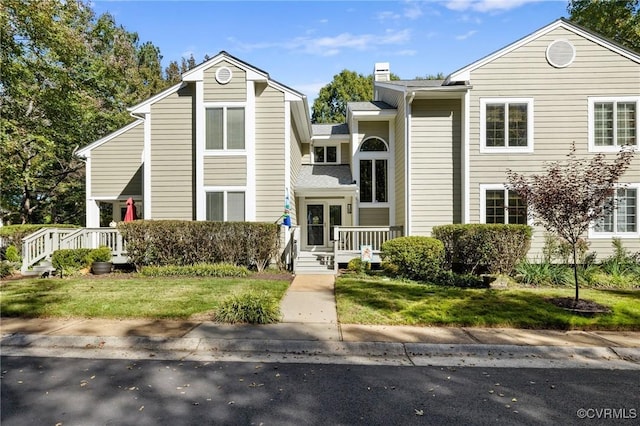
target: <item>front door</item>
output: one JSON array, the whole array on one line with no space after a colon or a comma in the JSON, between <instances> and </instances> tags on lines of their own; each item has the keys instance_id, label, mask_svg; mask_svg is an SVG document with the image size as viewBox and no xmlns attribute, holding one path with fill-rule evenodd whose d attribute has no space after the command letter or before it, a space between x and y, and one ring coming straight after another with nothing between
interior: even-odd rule
<instances>
[{"instance_id":1,"label":"front door","mask_svg":"<svg viewBox=\"0 0 640 426\"><path fill-rule=\"evenodd\" d=\"M307 204L307 245L310 246L321 247L325 245L325 225L324 204Z\"/></svg>"},{"instance_id":2,"label":"front door","mask_svg":"<svg viewBox=\"0 0 640 426\"><path fill-rule=\"evenodd\" d=\"M334 202L314 202L306 205L307 208L306 217L307 222L306 227L306 245L308 249L326 249L330 248L333 237L333 233L334 227L343 225L343 206Z\"/></svg>"}]
</instances>

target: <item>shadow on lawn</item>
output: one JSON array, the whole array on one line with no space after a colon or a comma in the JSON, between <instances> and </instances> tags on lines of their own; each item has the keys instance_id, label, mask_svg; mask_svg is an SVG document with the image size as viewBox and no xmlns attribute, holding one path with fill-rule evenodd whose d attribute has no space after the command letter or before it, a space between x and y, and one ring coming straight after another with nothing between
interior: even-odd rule
<instances>
[{"instance_id":1,"label":"shadow on lawn","mask_svg":"<svg viewBox=\"0 0 640 426\"><path fill-rule=\"evenodd\" d=\"M3 317L13 317L34 318L46 316L50 312L49 306L59 304L63 299L63 292L58 290L64 286L64 282L59 280L47 279L42 279L27 283L21 284L21 292L17 294L3 296L1 313Z\"/></svg>"},{"instance_id":2,"label":"shadow on lawn","mask_svg":"<svg viewBox=\"0 0 640 426\"><path fill-rule=\"evenodd\" d=\"M393 323L400 321L413 325L465 326L488 327L509 327L533 329L549 329L566 330L579 328L594 329L603 328L640 329L640 310L620 308L609 314L601 314L590 318L581 316L556 306L548 301L550 294L541 294L524 290L468 289L388 282L344 279L336 287L336 295L354 306L360 306L370 311L375 310L380 321L388 320ZM614 296L637 298L640 296L640 292L621 290L606 290Z\"/></svg>"}]
</instances>

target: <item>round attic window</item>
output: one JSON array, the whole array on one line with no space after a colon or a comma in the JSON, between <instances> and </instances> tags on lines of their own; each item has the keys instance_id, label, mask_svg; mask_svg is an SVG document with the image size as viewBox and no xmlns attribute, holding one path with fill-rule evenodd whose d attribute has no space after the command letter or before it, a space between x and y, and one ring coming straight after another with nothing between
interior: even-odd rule
<instances>
[{"instance_id":1,"label":"round attic window","mask_svg":"<svg viewBox=\"0 0 640 426\"><path fill-rule=\"evenodd\" d=\"M563 68L571 65L575 58L576 52L574 47L568 40L555 40L548 45L546 52L546 57L548 62L554 67L559 68Z\"/></svg>"},{"instance_id":2,"label":"round attic window","mask_svg":"<svg viewBox=\"0 0 640 426\"><path fill-rule=\"evenodd\" d=\"M216 72L215 77L218 83L222 84L226 84L230 82L232 77L232 73L230 69L227 67L220 67Z\"/></svg>"}]
</instances>

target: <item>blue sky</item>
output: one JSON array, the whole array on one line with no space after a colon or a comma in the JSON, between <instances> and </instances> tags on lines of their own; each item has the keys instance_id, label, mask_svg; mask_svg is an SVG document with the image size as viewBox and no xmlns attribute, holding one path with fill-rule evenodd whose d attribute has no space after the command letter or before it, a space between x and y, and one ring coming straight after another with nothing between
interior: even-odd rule
<instances>
[{"instance_id":1,"label":"blue sky","mask_svg":"<svg viewBox=\"0 0 640 426\"><path fill-rule=\"evenodd\" d=\"M141 42L150 41L160 48L164 67L171 61L193 54L197 62L201 62L205 54L212 56L223 50L269 73L270 77L307 95L311 105L321 87L332 81L334 75L345 69L367 75L372 73L375 62L389 62L391 71L404 80L441 72L446 75L529 34L561 17L568 17L566 0L481 0L371 1L117 1L92 0L93 9L98 14L108 12L129 31L138 33Z\"/></svg>"}]
</instances>

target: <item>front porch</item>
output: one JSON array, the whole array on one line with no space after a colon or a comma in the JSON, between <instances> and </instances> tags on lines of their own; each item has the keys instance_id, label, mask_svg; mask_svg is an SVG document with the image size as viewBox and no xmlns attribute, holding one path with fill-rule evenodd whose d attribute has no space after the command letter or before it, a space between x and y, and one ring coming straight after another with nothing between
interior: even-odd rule
<instances>
[{"instance_id":1,"label":"front porch","mask_svg":"<svg viewBox=\"0 0 640 426\"><path fill-rule=\"evenodd\" d=\"M335 226L332 230L333 248L326 250L305 250L300 247L300 227L294 226L285 234L282 255L285 264L296 273L314 273L320 271L328 271L328 273L336 273L340 264L347 264L352 258L361 257L364 246L371 248L371 263L380 263L380 253L382 244L386 241L403 235L403 228L399 226L366 227L362 226ZM95 248L106 246L112 250L112 262L116 264L124 264L129 262L126 250L126 242L116 228L80 228L76 229L60 228L44 228L24 238L22 242L22 263L21 272L26 275L40 262L50 260L53 252L60 249Z\"/></svg>"}]
</instances>

